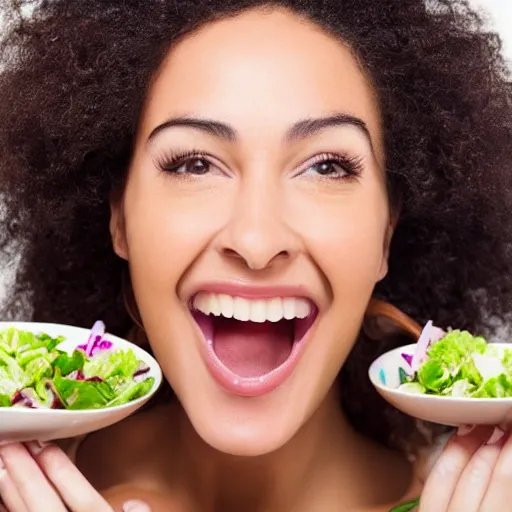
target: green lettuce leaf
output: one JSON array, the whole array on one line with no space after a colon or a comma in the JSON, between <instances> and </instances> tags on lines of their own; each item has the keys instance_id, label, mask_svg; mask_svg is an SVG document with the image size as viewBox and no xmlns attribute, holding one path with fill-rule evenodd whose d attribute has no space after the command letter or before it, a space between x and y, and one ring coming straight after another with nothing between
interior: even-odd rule
<instances>
[{"instance_id":1,"label":"green lettuce leaf","mask_svg":"<svg viewBox=\"0 0 512 512\"><path fill-rule=\"evenodd\" d=\"M112 401L108 403L108 406L118 406L136 399L141 397L148 393L151 389L154 383L154 379L152 377L140 382L136 382L132 381L125 384L124 388L120 388L118 391L119 394Z\"/></svg>"},{"instance_id":2,"label":"green lettuce leaf","mask_svg":"<svg viewBox=\"0 0 512 512\"><path fill-rule=\"evenodd\" d=\"M19 336L18 331L14 328L10 328L0 333L0 350L12 356L16 354L19 344Z\"/></svg>"},{"instance_id":3,"label":"green lettuce leaf","mask_svg":"<svg viewBox=\"0 0 512 512\"><path fill-rule=\"evenodd\" d=\"M454 330L448 333L439 341L431 345L427 353L429 359L438 361L453 374L458 372L462 364L468 360L473 353L485 353L487 346L486 340L482 337L474 337L467 331Z\"/></svg>"},{"instance_id":4,"label":"green lettuce leaf","mask_svg":"<svg viewBox=\"0 0 512 512\"><path fill-rule=\"evenodd\" d=\"M503 356L502 361L503 366L507 375L512 376L512 347L511 345L511 349L506 349Z\"/></svg>"},{"instance_id":5,"label":"green lettuce leaf","mask_svg":"<svg viewBox=\"0 0 512 512\"><path fill-rule=\"evenodd\" d=\"M512 397L512 380L510 376L501 373L499 376L491 378L482 384L482 386L474 392L471 396L475 398L495 398Z\"/></svg>"},{"instance_id":6,"label":"green lettuce leaf","mask_svg":"<svg viewBox=\"0 0 512 512\"><path fill-rule=\"evenodd\" d=\"M33 360L38 358L45 357L49 362L50 358L49 353L45 347L39 347L41 348L32 349L21 352L17 354L16 359L19 364L24 368L25 368L28 363Z\"/></svg>"},{"instance_id":7,"label":"green lettuce leaf","mask_svg":"<svg viewBox=\"0 0 512 512\"><path fill-rule=\"evenodd\" d=\"M427 352L427 359L421 365L417 373L417 381L431 393L456 395L463 390L459 385L454 392L451 387L458 381L465 381L464 389L468 391L482 384L482 377L473 360L473 354L484 354L488 346L486 340L482 337L475 337L466 331L455 330L448 333L440 340L430 346Z\"/></svg>"},{"instance_id":8,"label":"green lettuce leaf","mask_svg":"<svg viewBox=\"0 0 512 512\"><path fill-rule=\"evenodd\" d=\"M27 385L33 385L43 378L52 376L53 370L52 366L48 359L44 357L39 357L39 358L31 360L26 366L24 370L27 377Z\"/></svg>"},{"instance_id":9,"label":"green lettuce leaf","mask_svg":"<svg viewBox=\"0 0 512 512\"><path fill-rule=\"evenodd\" d=\"M53 366L60 369L61 375L65 376L75 371L83 369L86 359L84 352L76 349L71 356L64 352L61 352L53 362Z\"/></svg>"},{"instance_id":10,"label":"green lettuce leaf","mask_svg":"<svg viewBox=\"0 0 512 512\"><path fill-rule=\"evenodd\" d=\"M86 378L95 377L99 377L104 380L110 379L115 376L126 377L132 377L138 366L138 361L133 351L119 350L109 351L100 352L84 364L83 369L83 373Z\"/></svg>"},{"instance_id":11,"label":"green lettuce leaf","mask_svg":"<svg viewBox=\"0 0 512 512\"><path fill-rule=\"evenodd\" d=\"M455 381L452 386L449 390L447 390L446 394L455 397L466 397L471 396L475 389L475 385L467 379L460 379L462 380Z\"/></svg>"},{"instance_id":12,"label":"green lettuce leaf","mask_svg":"<svg viewBox=\"0 0 512 512\"><path fill-rule=\"evenodd\" d=\"M12 356L21 354L27 351L36 350L44 347L48 352L53 350L56 346L64 340L64 337L53 338L46 334L37 334L27 331L23 331L12 327L1 332L0 333L0 349Z\"/></svg>"},{"instance_id":13,"label":"green lettuce leaf","mask_svg":"<svg viewBox=\"0 0 512 512\"><path fill-rule=\"evenodd\" d=\"M418 382L426 389L436 393L440 393L445 389L451 386L453 381L453 378L449 370L441 361L433 359L429 359L421 365L417 373Z\"/></svg>"},{"instance_id":14,"label":"green lettuce leaf","mask_svg":"<svg viewBox=\"0 0 512 512\"><path fill-rule=\"evenodd\" d=\"M107 382L101 381L80 381L60 376L58 370L52 382L52 384L60 399L67 409L94 409L104 407L115 398L115 393Z\"/></svg>"},{"instance_id":15,"label":"green lettuce leaf","mask_svg":"<svg viewBox=\"0 0 512 512\"><path fill-rule=\"evenodd\" d=\"M54 399L51 382L50 379L42 379L35 383L34 388L36 394L43 406L49 408L52 406Z\"/></svg>"},{"instance_id":16,"label":"green lettuce leaf","mask_svg":"<svg viewBox=\"0 0 512 512\"><path fill-rule=\"evenodd\" d=\"M11 381L9 384L17 390L21 389L27 385L30 379L15 358L9 355L0 348L0 370L2 370L2 374L0 374L0 392L1 392L3 381L6 379ZM5 386L9 386L8 382Z\"/></svg>"},{"instance_id":17,"label":"green lettuce leaf","mask_svg":"<svg viewBox=\"0 0 512 512\"><path fill-rule=\"evenodd\" d=\"M460 366L459 371L456 376L456 380L462 380L466 381L471 387L478 386L482 383L483 379L481 374L477 368L473 359L471 358L466 358Z\"/></svg>"},{"instance_id":18,"label":"green lettuce leaf","mask_svg":"<svg viewBox=\"0 0 512 512\"><path fill-rule=\"evenodd\" d=\"M401 390L409 393L418 394L423 394L426 392L426 388L419 383L417 382L408 382L399 386L399 390Z\"/></svg>"}]
</instances>

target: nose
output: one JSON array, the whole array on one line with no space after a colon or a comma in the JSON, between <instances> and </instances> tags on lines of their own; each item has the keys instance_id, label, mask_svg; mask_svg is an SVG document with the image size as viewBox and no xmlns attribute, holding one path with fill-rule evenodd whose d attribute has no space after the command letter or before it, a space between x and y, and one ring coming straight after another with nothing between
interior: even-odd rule
<instances>
[{"instance_id":1,"label":"nose","mask_svg":"<svg viewBox=\"0 0 512 512\"><path fill-rule=\"evenodd\" d=\"M292 260L301 250L301 240L299 234L292 229L286 218L286 207L279 186L260 182L254 183L245 185L239 189L230 212L229 220L220 233L218 239L218 247L221 253L226 257L240 261L248 268L252 270L263 270L281 263Z\"/></svg>"}]
</instances>

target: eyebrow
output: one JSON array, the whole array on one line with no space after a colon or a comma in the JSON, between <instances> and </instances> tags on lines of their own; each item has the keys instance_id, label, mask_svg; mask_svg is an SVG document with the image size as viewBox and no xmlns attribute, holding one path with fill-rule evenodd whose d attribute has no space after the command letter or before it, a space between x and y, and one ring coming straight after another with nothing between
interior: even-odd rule
<instances>
[{"instance_id":1,"label":"eyebrow","mask_svg":"<svg viewBox=\"0 0 512 512\"><path fill-rule=\"evenodd\" d=\"M349 125L357 128L365 137L373 150L373 145L371 136L368 128L365 122L360 118L344 113L336 113L325 117L305 119L297 122L288 130L285 136L285 142L293 142L311 137L329 128ZM196 117L183 116L169 119L155 128L148 137L148 143L152 142L158 134L170 128L177 127L184 127L202 131L218 138L231 142L236 142L239 138L237 131L231 126L225 123L208 119Z\"/></svg>"}]
</instances>

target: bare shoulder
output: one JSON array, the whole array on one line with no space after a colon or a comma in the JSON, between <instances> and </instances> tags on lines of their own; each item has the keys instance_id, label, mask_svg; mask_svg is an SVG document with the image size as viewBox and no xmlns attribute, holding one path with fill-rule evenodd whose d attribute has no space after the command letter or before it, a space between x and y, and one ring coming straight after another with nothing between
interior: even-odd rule
<instances>
[{"instance_id":1,"label":"bare shoulder","mask_svg":"<svg viewBox=\"0 0 512 512\"><path fill-rule=\"evenodd\" d=\"M76 462L78 467L95 488L100 491L129 483L137 483L144 488L150 488L151 484L145 484L154 480L154 471L159 454L158 443L172 438L172 426L169 407L157 407L132 416L116 424L87 436L78 450Z\"/></svg>"}]
</instances>

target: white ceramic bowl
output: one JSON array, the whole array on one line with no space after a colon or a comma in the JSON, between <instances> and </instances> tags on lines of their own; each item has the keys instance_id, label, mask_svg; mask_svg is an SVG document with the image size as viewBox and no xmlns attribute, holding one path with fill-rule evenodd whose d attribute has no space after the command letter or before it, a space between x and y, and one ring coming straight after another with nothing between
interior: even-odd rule
<instances>
[{"instance_id":1,"label":"white ceramic bowl","mask_svg":"<svg viewBox=\"0 0 512 512\"><path fill-rule=\"evenodd\" d=\"M412 355L416 347L416 343L395 349L384 354L374 361L369 369L369 377L372 383L383 398L397 409L410 416L432 422L451 426L472 425L499 425L512 420L512 398L470 398L448 397L408 393L397 389L400 384L399 368L406 369L406 364L400 354L404 353ZM504 343L497 343L492 346L502 349L506 347L510 349L512 345Z\"/></svg>"},{"instance_id":2,"label":"white ceramic bowl","mask_svg":"<svg viewBox=\"0 0 512 512\"><path fill-rule=\"evenodd\" d=\"M132 349L137 357L150 367L147 376L155 379L153 387L149 393L142 397L122 405L102 409L84 410L36 409L14 408L0 408L0 442L23 442L31 440L47 441L77 436L95 431L111 425L129 416L141 407L155 394L162 382L162 372L156 360L141 348L120 338L107 334L103 337L112 342L114 349ZM66 325L29 322L0 322L0 331L12 327L37 333L43 332L53 337L63 336L67 339L57 347L71 354L76 346L87 342L91 330Z\"/></svg>"}]
</instances>

